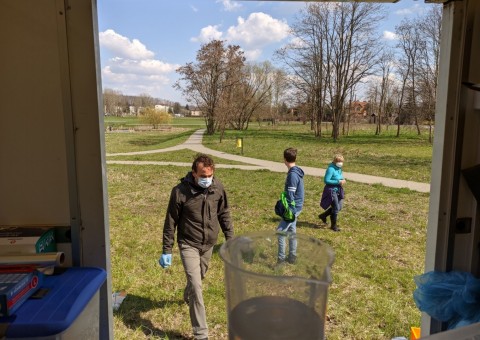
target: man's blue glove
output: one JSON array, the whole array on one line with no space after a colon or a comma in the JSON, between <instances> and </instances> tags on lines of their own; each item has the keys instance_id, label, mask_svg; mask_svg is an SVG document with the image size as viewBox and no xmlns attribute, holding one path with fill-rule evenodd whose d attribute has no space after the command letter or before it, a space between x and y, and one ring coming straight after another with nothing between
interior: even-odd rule
<instances>
[{"instance_id":1,"label":"man's blue glove","mask_svg":"<svg viewBox=\"0 0 480 340\"><path fill-rule=\"evenodd\" d=\"M159 260L159 263L162 268L166 268L170 266L172 263L172 254L162 254Z\"/></svg>"}]
</instances>

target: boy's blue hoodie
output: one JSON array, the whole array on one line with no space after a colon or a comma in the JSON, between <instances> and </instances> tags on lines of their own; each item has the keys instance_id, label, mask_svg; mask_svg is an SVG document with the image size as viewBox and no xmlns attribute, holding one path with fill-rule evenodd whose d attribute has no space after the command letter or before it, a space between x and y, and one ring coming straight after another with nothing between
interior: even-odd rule
<instances>
[{"instance_id":1,"label":"boy's blue hoodie","mask_svg":"<svg viewBox=\"0 0 480 340\"><path fill-rule=\"evenodd\" d=\"M289 169L285 183L285 189L287 201L290 207L295 214L301 211L303 206L304 198L304 183L303 179L304 175L304 171L298 166L294 166ZM295 202L293 206L292 202Z\"/></svg>"}]
</instances>

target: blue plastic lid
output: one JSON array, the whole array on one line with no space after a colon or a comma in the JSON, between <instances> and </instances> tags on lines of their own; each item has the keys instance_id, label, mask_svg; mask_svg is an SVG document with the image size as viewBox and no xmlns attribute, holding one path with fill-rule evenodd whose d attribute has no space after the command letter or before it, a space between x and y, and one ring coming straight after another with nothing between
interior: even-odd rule
<instances>
[{"instance_id":1,"label":"blue plastic lid","mask_svg":"<svg viewBox=\"0 0 480 340\"><path fill-rule=\"evenodd\" d=\"M67 269L64 273L57 275L45 276L44 281L40 288L45 288L49 290L47 294L42 298L38 299L29 299L22 304L12 317L0 319L0 323L10 323L5 334L8 338L43 337L60 334L66 330L71 326L105 281L106 277L106 273L104 269L91 267L73 267Z\"/></svg>"}]
</instances>

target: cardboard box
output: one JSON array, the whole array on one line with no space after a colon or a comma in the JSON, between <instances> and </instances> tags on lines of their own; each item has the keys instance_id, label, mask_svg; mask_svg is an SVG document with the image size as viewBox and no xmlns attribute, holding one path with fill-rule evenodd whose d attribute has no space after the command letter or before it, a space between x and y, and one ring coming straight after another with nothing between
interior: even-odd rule
<instances>
[{"instance_id":1,"label":"cardboard box","mask_svg":"<svg viewBox=\"0 0 480 340\"><path fill-rule=\"evenodd\" d=\"M18 270L8 269L12 271L0 270L0 317L4 317L12 315L20 306L21 304L37 291L43 278L42 274L35 270L28 269L24 270Z\"/></svg>"},{"instance_id":2,"label":"cardboard box","mask_svg":"<svg viewBox=\"0 0 480 340\"><path fill-rule=\"evenodd\" d=\"M31 254L49 252L56 252L57 250L55 239L55 231L53 228L15 227L4 227L0 226L0 255L23 254Z\"/></svg>"}]
</instances>

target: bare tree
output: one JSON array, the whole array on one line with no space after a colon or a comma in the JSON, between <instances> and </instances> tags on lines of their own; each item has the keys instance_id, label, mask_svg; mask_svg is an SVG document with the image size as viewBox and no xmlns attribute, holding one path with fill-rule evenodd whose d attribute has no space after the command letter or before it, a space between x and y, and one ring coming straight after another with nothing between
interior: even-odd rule
<instances>
[{"instance_id":1,"label":"bare tree","mask_svg":"<svg viewBox=\"0 0 480 340\"><path fill-rule=\"evenodd\" d=\"M435 5L429 7L425 15L419 18L417 22L418 27L424 43L421 45L419 70L420 78L420 95L425 118L429 121L429 141L432 142L432 128L435 112L436 89L438 82L439 54L440 54L440 41L442 14L442 6Z\"/></svg>"},{"instance_id":2,"label":"bare tree","mask_svg":"<svg viewBox=\"0 0 480 340\"><path fill-rule=\"evenodd\" d=\"M404 93L408 89L407 97L402 95L402 100L407 99L409 111L413 117L417 132L420 136L421 132L419 125L419 121L417 97L418 90L416 81L419 76L418 71L420 64L421 51L423 43L421 33L418 25L415 19L404 19L396 28L396 33L399 37L397 45L402 54L400 58L399 67L400 72L403 78L402 84L403 90ZM399 135L400 124L398 125L397 136ZM400 107L406 104L402 101Z\"/></svg>"},{"instance_id":3,"label":"bare tree","mask_svg":"<svg viewBox=\"0 0 480 340\"><path fill-rule=\"evenodd\" d=\"M173 113L176 114L180 114L181 112L181 106L179 102L175 102L173 105Z\"/></svg>"},{"instance_id":4,"label":"bare tree","mask_svg":"<svg viewBox=\"0 0 480 340\"><path fill-rule=\"evenodd\" d=\"M238 81L238 77L233 76L236 72L240 71L244 64L245 60L243 53L238 45L229 45L225 47L224 41L217 40L214 40L201 46L200 50L197 52L196 63L190 62L176 70L181 76L180 80L175 83L174 87L180 90L188 101L194 103L204 113L207 127L207 134L213 134L218 127L219 121L219 114L218 109L222 98L226 89L232 86Z\"/></svg>"},{"instance_id":5,"label":"bare tree","mask_svg":"<svg viewBox=\"0 0 480 340\"><path fill-rule=\"evenodd\" d=\"M124 100L123 99L123 94L119 91L114 90L112 89L106 88L103 92L104 107L105 113L111 115L118 116L122 115L122 108Z\"/></svg>"},{"instance_id":6,"label":"bare tree","mask_svg":"<svg viewBox=\"0 0 480 340\"><path fill-rule=\"evenodd\" d=\"M145 107L154 106L155 104L155 99L147 93L143 93L138 96L139 98L139 106L141 107Z\"/></svg>"},{"instance_id":7,"label":"bare tree","mask_svg":"<svg viewBox=\"0 0 480 340\"><path fill-rule=\"evenodd\" d=\"M215 127L216 130L220 130L220 143L223 139L225 130L227 126L231 121L234 114L235 108L232 104L234 102L238 86L241 86L244 77L243 73L244 63L234 63L227 67L224 78L224 82L229 85L224 87L224 89L221 93L218 104L217 117ZM228 51L227 61L231 61L231 54L237 52L232 49Z\"/></svg>"},{"instance_id":8,"label":"bare tree","mask_svg":"<svg viewBox=\"0 0 480 340\"><path fill-rule=\"evenodd\" d=\"M303 100L303 103L298 102L296 106L303 107L309 117L311 122L311 126L317 137L321 137L321 123L324 117L324 113L326 100L326 87L325 83L329 80L330 70L330 66L328 53L330 53L329 42L326 38L330 18L328 9L331 6L327 4L316 4L312 5L308 5L300 12L298 21L292 27L292 35L295 37L289 45L277 51L277 56L292 72L291 83L295 90L295 97L299 100Z\"/></svg>"},{"instance_id":9,"label":"bare tree","mask_svg":"<svg viewBox=\"0 0 480 340\"><path fill-rule=\"evenodd\" d=\"M270 102L271 89L272 85L272 75L274 69L270 62L264 62L260 64L247 64L243 69L241 82L232 88L234 95L229 104L231 107L231 115L229 121L233 128L238 130L247 129L252 116L256 111Z\"/></svg>"},{"instance_id":10,"label":"bare tree","mask_svg":"<svg viewBox=\"0 0 480 340\"><path fill-rule=\"evenodd\" d=\"M271 100L271 104L268 111L270 114L268 118L270 119L273 125L275 124L282 111L282 108L285 104L287 97L287 93L290 86L286 72L280 69L275 69L270 76L271 78L271 94L270 98Z\"/></svg>"},{"instance_id":11,"label":"bare tree","mask_svg":"<svg viewBox=\"0 0 480 340\"><path fill-rule=\"evenodd\" d=\"M329 32L329 39L333 50L332 57L332 80L328 83L330 95L333 118L333 128L332 135L335 141L339 136L339 131L340 123L343 117L345 104L346 100L351 88L359 83L367 76L371 74L377 59L376 57L380 48L378 44L379 38L376 32L377 22L383 19L385 15L382 5L370 3L359 3L337 3L332 6L332 28Z\"/></svg>"},{"instance_id":12,"label":"bare tree","mask_svg":"<svg viewBox=\"0 0 480 340\"><path fill-rule=\"evenodd\" d=\"M397 128L397 132L396 136L399 137L400 133L400 128L403 122L404 122L403 113L407 87L407 84L411 70L410 63L410 58L400 57L396 62L396 66L397 72L400 77L400 83L397 99Z\"/></svg>"},{"instance_id":13,"label":"bare tree","mask_svg":"<svg viewBox=\"0 0 480 340\"><path fill-rule=\"evenodd\" d=\"M327 112L331 112L332 128L332 137L336 140L339 136L339 129L344 113L345 106L348 96L352 94L352 89L372 72L378 50L378 36L376 32L377 24L385 15L382 5L371 3L322 3L308 4L300 14L300 20L293 25L292 32L295 37L294 43L279 51L278 56L294 73L294 84L298 90L303 92L306 99L310 104L312 124L317 136L321 136L321 123Z\"/></svg>"},{"instance_id":14,"label":"bare tree","mask_svg":"<svg viewBox=\"0 0 480 340\"><path fill-rule=\"evenodd\" d=\"M381 80L379 104L378 109L378 118L376 130L375 134L379 135L381 132L382 121L386 121L387 116L386 109L388 99L388 95L390 88L391 79L390 78L393 66L394 55L392 51L388 49L384 49L378 61L378 66L381 72Z\"/></svg>"}]
</instances>

